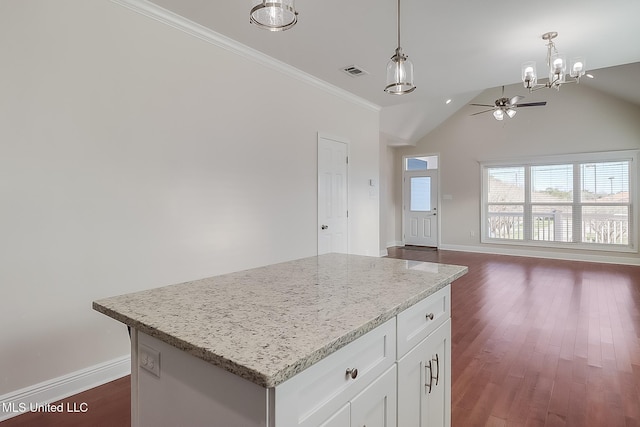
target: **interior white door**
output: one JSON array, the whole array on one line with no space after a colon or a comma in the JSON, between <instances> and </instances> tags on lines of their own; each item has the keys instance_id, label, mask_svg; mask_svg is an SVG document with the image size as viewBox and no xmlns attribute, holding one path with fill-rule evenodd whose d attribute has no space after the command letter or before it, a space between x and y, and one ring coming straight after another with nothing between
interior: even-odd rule
<instances>
[{"instance_id":1,"label":"interior white door","mask_svg":"<svg viewBox=\"0 0 640 427\"><path fill-rule=\"evenodd\" d=\"M346 142L318 135L318 255L331 252L342 253L348 253L348 154Z\"/></svg>"},{"instance_id":2,"label":"interior white door","mask_svg":"<svg viewBox=\"0 0 640 427\"><path fill-rule=\"evenodd\" d=\"M405 244L412 245L437 247L438 243L438 220L437 216L438 196L437 170L410 171L405 172L403 185L404 191L404 238Z\"/></svg>"}]
</instances>

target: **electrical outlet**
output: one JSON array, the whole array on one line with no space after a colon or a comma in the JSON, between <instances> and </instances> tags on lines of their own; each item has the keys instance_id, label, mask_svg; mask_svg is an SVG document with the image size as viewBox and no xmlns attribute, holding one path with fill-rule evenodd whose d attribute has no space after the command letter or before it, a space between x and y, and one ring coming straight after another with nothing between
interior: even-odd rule
<instances>
[{"instance_id":1,"label":"electrical outlet","mask_svg":"<svg viewBox=\"0 0 640 427\"><path fill-rule=\"evenodd\" d=\"M139 362L139 366L144 369L158 377L160 377L160 352L144 344L140 344L138 358Z\"/></svg>"},{"instance_id":2,"label":"electrical outlet","mask_svg":"<svg viewBox=\"0 0 640 427\"><path fill-rule=\"evenodd\" d=\"M471 230L470 233L470 237L473 237L471 238L475 237L475 231Z\"/></svg>"}]
</instances>

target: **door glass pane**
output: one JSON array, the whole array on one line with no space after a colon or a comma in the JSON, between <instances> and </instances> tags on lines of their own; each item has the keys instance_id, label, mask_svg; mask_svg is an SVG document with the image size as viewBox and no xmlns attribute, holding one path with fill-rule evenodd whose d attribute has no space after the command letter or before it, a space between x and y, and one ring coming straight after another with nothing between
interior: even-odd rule
<instances>
[{"instance_id":1,"label":"door glass pane","mask_svg":"<svg viewBox=\"0 0 640 427\"><path fill-rule=\"evenodd\" d=\"M410 200L411 200L410 207L411 211L431 211L431 177L411 177L410 182L410 189L411 193Z\"/></svg>"}]
</instances>

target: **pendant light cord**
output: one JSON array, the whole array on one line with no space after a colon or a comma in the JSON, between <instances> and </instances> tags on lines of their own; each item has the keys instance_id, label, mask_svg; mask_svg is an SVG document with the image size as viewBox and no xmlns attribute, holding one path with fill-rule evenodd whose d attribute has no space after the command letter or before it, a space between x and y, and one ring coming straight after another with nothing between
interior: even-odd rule
<instances>
[{"instance_id":1,"label":"pendant light cord","mask_svg":"<svg viewBox=\"0 0 640 427\"><path fill-rule=\"evenodd\" d=\"M398 0L397 13L397 33L398 47L399 49L401 45L400 42L400 0Z\"/></svg>"}]
</instances>

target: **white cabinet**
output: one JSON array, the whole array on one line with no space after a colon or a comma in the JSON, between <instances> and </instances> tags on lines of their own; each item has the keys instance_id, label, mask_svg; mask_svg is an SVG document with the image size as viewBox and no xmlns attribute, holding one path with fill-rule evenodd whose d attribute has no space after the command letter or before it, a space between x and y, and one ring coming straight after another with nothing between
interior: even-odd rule
<instances>
[{"instance_id":1,"label":"white cabinet","mask_svg":"<svg viewBox=\"0 0 640 427\"><path fill-rule=\"evenodd\" d=\"M396 366L394 365L381 376L377 379L326 421L319 425L321 427L396 427Z\"/></svg>"},{"instance_id":2,"label":"white cabinet","mask_svg":"<svg viewBox=\"0 0 640 427\"><path fill-rule=\"evenodd\" d=\"M398 425L405 427L449 427L451 423L451 347L450 343L451 331L451 320L447 319L442 325L423 340L398 361Z\"/></svg>"},{"instance_id":3,"label":"white cabinet","mask_svg":"<svg viewBox=\"0 0 640 427\"><path fill-rule=\"evenodd\" d=\"M350 426L351 422L351 408L350 403L346 403L339 411L334 414L326 421L322 423L319 427L346 427Z\"/></svg>"},{"instance_id":4,"label":"white cabinet","mask_svg":"<svg viewBox=\"0 0 640 427\"><path fill-rule=\"evenodd\" d=\"M275 426L280 427L316 427L320 425L347 427L351 424L338 424L346 403L354 401L366 392L385 400L386 409L392 411L395 420L395 411L396 377L395 373L396 353L396 319L392 318L386 322L279 385L275 389ZM368 413L374 409L366 407L369 399L359 399L360 403L356 404L356 413ZM382 392L380 387L387 387Z\"/></svg>"},{"instance_id":5,"label":"white cabinet","mask_svg":"<svg viewBox=\"0 0 640 427\"><path fill-rule=\"evenodd\" d=\"M351 401L351 422L350 427L396 427L396 410L397 406L396 391L396 366L394 365L381 377L375 381Z\"/></svg>"}]
</instances>

